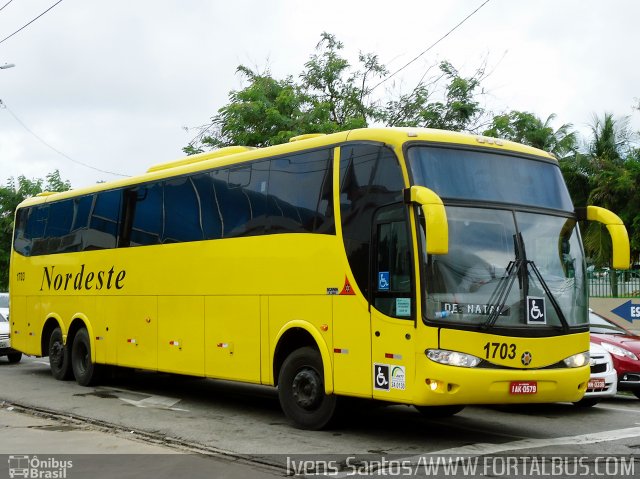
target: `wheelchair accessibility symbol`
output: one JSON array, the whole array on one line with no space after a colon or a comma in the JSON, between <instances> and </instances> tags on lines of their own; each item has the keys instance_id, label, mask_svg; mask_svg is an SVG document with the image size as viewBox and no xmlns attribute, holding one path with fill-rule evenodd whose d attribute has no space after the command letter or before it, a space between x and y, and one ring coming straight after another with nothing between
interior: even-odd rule
<instances>
[{"instance_id":1,"label":"wheelchair accessibility symbol","mask_svg":"<svg viewBox=\"0 0 640 479\"><path fill-rule=\"evenodd\" d=\"M390 391L389 370L389 365L375 363L374 366L374 389Z\"/></svg>"},{"instance_id":2,"label":"wheelchair accessibility symbol","mask_svg":"<svg viewBox=\"0 0 640 479\"><path fill-rule=\"evenodd\" d=\"M527 324L546 324L546 312L545 299L542 297L537 297L527 296Z\"/></svg>"},{"instance_id":3,"label":"wheelchair accessibility symbol","mask_svg":"<svg viewBox=\"0 0 640 479\"><path fill-rule=\"evenodd\" d=\"M388 272L379 272L378 275L378 290L381 291L389 291L390 287L389 278L390 280L390 273Z\"/></svg>"}]
</instances>

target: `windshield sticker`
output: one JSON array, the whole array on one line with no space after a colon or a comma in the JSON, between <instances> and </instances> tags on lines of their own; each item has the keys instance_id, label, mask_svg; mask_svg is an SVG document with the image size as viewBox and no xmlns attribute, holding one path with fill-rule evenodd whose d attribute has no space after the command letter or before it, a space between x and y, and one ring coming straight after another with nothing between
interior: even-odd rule
<instances>
[{"instance_id":1,"label":"windshield sticker","mask_svg":"<svg viewBox=\"0 0 640 479\"><path fill-rule=\"evenodd\" d=\"M527 324L546 324L546 313L545 300L543 297L539 297L527 296Z\"/></svg>"},{"instance_id":2,"label":"windshield sticker","mask_svg":"<svg viewBox=\"0 0 640 479\"><path fill-rule=\"evenodd\" d=\"M378 291L389 291L390 287L390 274L387 270L387 272L379 272L378 275Z\"/></svg>"},{"instance_id":3,"label":"windshield sticker","mask_svg":"<svg viewBox=\"0 0 640 479\"><path fill-rule=\"evenodd\" d=\"M411 298L396 298L396 316L411 316Z\"/></svg>"},{"instance_id":4,"label":"windshield sticker","mask_svg":"<svg viewBox=\"0 0 640 479\"><path fill-rule=\"evenodd\" d=\"M490 304L464 303L457 303L441 302L439 314L437 312L435 316L444 318L452 314L456 314L491 315L500 305ZM510 307L504 306L500 312L500 316L510 316Z\"/></svg>"}]
</instances>

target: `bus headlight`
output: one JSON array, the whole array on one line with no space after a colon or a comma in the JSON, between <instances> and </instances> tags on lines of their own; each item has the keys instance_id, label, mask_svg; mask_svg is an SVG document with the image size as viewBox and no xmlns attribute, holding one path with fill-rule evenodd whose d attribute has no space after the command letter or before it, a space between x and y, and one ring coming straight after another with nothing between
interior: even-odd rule
<instances>
[{"instance_id":1,"label":"bus headlight","mask_svg":"<svg viewBox=\"0 0 640 479\"><path fill-rule=\"evenodd\" d=\"M587 365L590 361L590 357L589 352L582 352L584 353L579 353L571 356L563 360L566 366L573 368L581 367Z\"/></svg>"},{"instance_id":2,"label":"bus headlight","mask_svg":"<svg viewBox=\"0 0 640 479\"><path fill-rule=\"evenodd\" d=\"M442 364L454 366L471 368L477 366L481 361L481 359L475 356L468 354L455 351L436 349L428 349L424 352L428 358L433 361Z\"/></svg>"}]
</instances>

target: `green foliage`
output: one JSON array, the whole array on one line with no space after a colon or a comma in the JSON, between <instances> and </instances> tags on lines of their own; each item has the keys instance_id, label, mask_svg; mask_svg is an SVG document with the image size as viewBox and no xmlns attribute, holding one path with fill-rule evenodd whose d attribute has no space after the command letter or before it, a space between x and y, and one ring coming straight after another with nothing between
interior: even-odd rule
<instances>
[{"instance_id":1,"label":"green foliage","mask_svg":"<svg viewBox=\"0 0 640 479\"><path fill-rule=\"evenodd\" d=\"M26 199L44 191L58 192L68 190L71 186L69 182L61 179L59 171L55 171L46 175L45 179L29 179L24 176L8 179L6 187L0 187L0 291L6 291L8 287L9 264L15 211L17 206Z\"/></svg>"},{"instance_id":2,"label":"green foliage","mask_svg":"<svg viewBox=\"0 0 640 479\"><path fill-rule=\"evenodd\" d=\"M479 68L472 77L463 78L455 68L448 61L442 61L439 66L441 75L427 83L421 81L410 94L402 95L396 100L389 100L383 110L381 117L387 126L417 127L434 128L458 131L471 129L484 112L477 98L477 92L485 69ZM440 100L433 98L442 87L441 80L444 80L444 98Z\"/></svg>"},{"instance_id":3,"label":"green foliage","mask_svg":"<svg viewBox=\"0 0 640 479\"><path fill-rule=\"evenodd\" d=\"M564 124L554 130L551 124L555 118L554 114L550 115L544 122L532 113L517 111L507 113L493 117L491 128L484 132L485 136L497 137L532 146L550 152L560 159L577 150L577 135L575 131L571 131L572 124Z\"/></svg>"},{"instance_id":4,"label":"green foliage","mask_svg":"<svg viewBox=\"0 0 640 479\"><path fill-rule=\"evenodd\" d=\"M330 133L365 127L374 123L389 126L416 126L460 130L469 128L484 113L476 97L484 71L480 68L473 77L463 78L449 62L439 64L440 76L427 82L421 81L411 93L385 100L374 100L372 83L389 73L376 55L360 53L355 68L342 55L343 45L334 35L324 32L313 53L296 81L291 77L281 80L274 79L269 72L259 73L240 65L237 70L249 83L242 90L230 92L228 104L220 108L209 124L202 127L194 140L182 150L189 155L209 149L233 145L266 146L287 142L293 136L310 133Z\"/></svg>"},{"instance_id":5,"label":"green foliage","mask_svg":"<svg viewBox=\"0 0 640 479\"><path fill-rule=\"evenodd\" d=\"M640 185L640 160L637 149L633 145L633 136L628 127L628 119L616 119L611 113L605 113L601 118L595 116L591 126L591 137L587 143L584 154L578 154L574 164L581 164L581 173L586 180L586 188L584 180L580 195L588 194L586 203L606 208L618 214L627 227L631 243L632 257L637 257L640 250L640 192L637 185ZM606 230L598 224L587 224L584 234L585 251L597 267L609 265L611 254L611 244Z\"/></svg>"}]
</instances>

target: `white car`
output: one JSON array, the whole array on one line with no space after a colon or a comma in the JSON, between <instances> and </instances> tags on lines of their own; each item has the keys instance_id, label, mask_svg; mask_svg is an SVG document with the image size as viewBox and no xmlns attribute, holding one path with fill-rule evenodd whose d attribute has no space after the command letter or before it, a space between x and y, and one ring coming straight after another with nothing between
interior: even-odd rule
<instances>
[{"instance_id":1,"label":"white car","mask_svg":"<svg viewBox=\"0 0 640 479\"><path fill-rule=\"evenodd\" d=\"M0 292L0 314L2 314L7 320L9 317L9 293L4 292Z\"/></svg>"},{"instance_id":2,"label":"white car","mask_svg":"<svg viewBox=\"0 0 640 479\"><path fill-rule=\"evenodd\" d=\"M617 393L617 375L610 353L598 344L592 342L590 345L590 357L591 375L588 383L587 390L582 400L575 403L577 406L586 407L591 407L598 403L601 399L605 398L614 397Z\"/></svg>"},{"instance_id":3,"label":"white car","mask_svg":"<svg viewBox=\"0 0 640 479\"><path fill-rule=\"evenodd\" d=\"M10 333L10 325L8 320L0 312L0 356L7 356L9 363L16 363L20 361L22 357L22 353L15 350L11 348Z\"/></svg>"}]
</instances>

